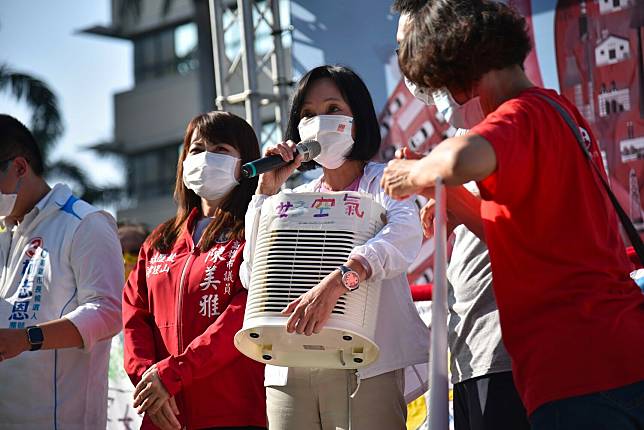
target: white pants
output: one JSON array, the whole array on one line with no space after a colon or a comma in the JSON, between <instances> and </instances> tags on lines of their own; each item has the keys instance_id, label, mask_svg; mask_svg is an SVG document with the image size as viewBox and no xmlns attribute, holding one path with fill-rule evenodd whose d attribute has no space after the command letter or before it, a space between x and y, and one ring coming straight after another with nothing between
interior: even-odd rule
<instances>
[{"instance_id":1,"label":"white pants","mask_svg":"<svg viewBox=\"0 0 644 430\"><path fill-rule=\"evenodd\" d=\"M404 370L400 369L370 378L361 380L359 389L353 400L348 397L355 391L357 384L354 370L315 369L307 368L289 368L287 386L270 386L266 388L269 430L405 430L407 409L404 397Z\"/></svg>"}]
</instances>

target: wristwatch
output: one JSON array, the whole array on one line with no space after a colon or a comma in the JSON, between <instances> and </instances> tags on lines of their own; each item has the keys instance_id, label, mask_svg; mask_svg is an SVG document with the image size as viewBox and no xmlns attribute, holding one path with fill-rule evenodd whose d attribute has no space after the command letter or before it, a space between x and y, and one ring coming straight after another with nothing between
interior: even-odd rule
<instances>
[{"instance_id":1,"label":"wristwatch","mask_svg":"<svg viewBox=\"0 0 644 430\"><path fill-rule=\"evenodd\" d=\"M358 289L360 280L359 278L359 274L355 271L345 265L340 265L339 269L342 275L342 283L345 288L349 291L354 291Z\"/></svg>"},{"instance_id":2,"label":"wristwatch","mask_svg":"<svg viewBox=\"0 0 644 430\"><path fill-rule=\"evenodd\" d=\"M37 326L30 326L26 328L27 339L30 345L30 351L36 351L41 349L44 340L44 336L41 328Z\"/></svg>"}]
</instances>

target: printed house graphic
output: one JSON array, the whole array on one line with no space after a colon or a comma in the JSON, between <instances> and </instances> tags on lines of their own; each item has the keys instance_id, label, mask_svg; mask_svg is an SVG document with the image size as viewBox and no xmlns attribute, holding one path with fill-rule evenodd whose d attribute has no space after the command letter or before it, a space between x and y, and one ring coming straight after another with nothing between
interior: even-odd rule
<instances>
[{"instance_id":1,"label":"printed house graphic","mask_svg":"<svg viewBox=\"0 0 644 430\"><path fill-rule=\"evenodd\" d=\"M600 41L595 49L595 59L597 66L601 66L614 64L627 59L630 58L630 51L629 40L625 38L613 35L609 35Z\"/></svg>"},{"instance_id":2,"label":"printed house graphic","mask_svg":"<svg viewBox=\"0 0 644 430\"><path fill-rule=\"evenodd\" d=\"M598 0L600 13L601 15L619 11L629 6L629 0Z\"/></svg>"},{"instance_id":3,"label":"printed house graphic","mask_svg":"<svg viewBox=\"0 0 644 430\"><path fill-rule=\"evenodd\" d=\"M630 111L631 107L630 92L628 88L620 89L618 90L614 81L613 80L611 89L609 91L603 83L602 85L598 100L599 113L601 117L605 117L611 114L614 114L626 111Z\"/></svg>"}]
</instances>

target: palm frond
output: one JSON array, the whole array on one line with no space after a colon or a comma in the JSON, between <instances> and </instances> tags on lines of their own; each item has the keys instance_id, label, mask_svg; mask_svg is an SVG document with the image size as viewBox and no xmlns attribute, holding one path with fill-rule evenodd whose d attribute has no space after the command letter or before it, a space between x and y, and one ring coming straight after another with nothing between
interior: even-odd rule
<instances>
[{"instance_id":1,"label":"palm frond","mask_svg":"<svg viewBox=\"0 0 644 430\"><path fill-rule=\"evenodd\" d=\"M99 186L93 183L93 182L82 168L73 162L63 159L47 165L47 178L63 179L71 182L78 186L77 192L82 199L91 203L115 204L121 202L125 195L125 191L123 187L113 185Z\"/></svg>"},{"instance_id":2,"label":"palm frond","mask_svg":"<svg viewBox=\"0 0 644 430\"><path fill-rule=\"evenodd\" d=\"M81 167L70 161L66 160L59 160L48 164L46 170L48 178L49 177L65 178L63 179L71 180L84 188L91 182L85 171L81 169Z\"/></svg>"},{"instance_id":3,"label":"palm frond","mask_svg":"<svg viewBox=\"0 0 644 430\"><path fill-rule=\"evenodd\" d=\"M26 102L32 113L31 118L31 130L43 153L45 159L58 138L62 135L64 128L57 97L45 82L27 74L15 71L5 64L0 64L0 92L9 91L17 100Z\"/></svg>"}]
</instances>

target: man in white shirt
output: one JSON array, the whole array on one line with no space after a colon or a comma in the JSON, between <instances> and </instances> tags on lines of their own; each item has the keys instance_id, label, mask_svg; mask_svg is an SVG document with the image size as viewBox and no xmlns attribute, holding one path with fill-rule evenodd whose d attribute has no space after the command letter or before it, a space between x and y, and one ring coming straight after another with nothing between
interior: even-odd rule
<instances>
[{"instance_id":1,"label":"man in white shirt","mask_svg":"<svg viewBox=\"0 0 644 430\"><path fill-rule=\"evenodd\" d=\"M43 177L43 160L34 138L24 125L8 115L0 115L0 262L0 406L0 429L85 429L106 427L107 389L107 372L111 337L121 329L121 290L124 278L122 258L114 218L75 197L67 186L60 184L50 189Z\"/></svg>"}]
</instances>

